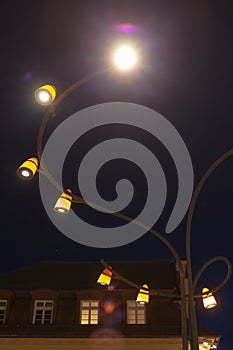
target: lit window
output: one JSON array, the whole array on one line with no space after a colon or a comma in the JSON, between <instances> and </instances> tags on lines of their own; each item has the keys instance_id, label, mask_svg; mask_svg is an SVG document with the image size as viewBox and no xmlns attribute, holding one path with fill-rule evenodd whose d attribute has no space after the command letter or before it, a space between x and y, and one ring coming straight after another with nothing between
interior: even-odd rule
<instances>
[{"instance_id":1,"label":"lit window","mask_svg":"<svg viewBox=\"0 0 233 350\"><path fill-rule=\"evenodd\" d=\"M99 301L97 300L81 300L80 305L80 321L82 325L97 324L98 324L99 305Z\"/></svg>"},{"instance_id":2,"label":"lit window","mask_svg":"<svg viewBox=\"0 0 233 350\"><path fill-rule=\"evenodd\" d=\"M146 309L145 304L140 304L135 302L137 301L133 300L128 300L127 303L127 324L146 324Z\"/></svg>"},{"instance_id":3,"label":"lit window","mask_svg":"<svg viewBox=\"0 0 233 350\"><path fill-rule=\"evenodd\" d=\"M52 322L53 308L53 301L51 300L35 300L34 305L33 324L44 324L44 325L53 323Z\"/></svg>"},{"instance_id":4,"label":"lit window","mask_svg":"<svg viewBox=\"0 0 233 350\"><path fill-rule=\"evenodd\" d=\"M4 324L5 323L6 313L7 304L7 300L0 300L0 324Z\"/></svg>"}]
</instances>

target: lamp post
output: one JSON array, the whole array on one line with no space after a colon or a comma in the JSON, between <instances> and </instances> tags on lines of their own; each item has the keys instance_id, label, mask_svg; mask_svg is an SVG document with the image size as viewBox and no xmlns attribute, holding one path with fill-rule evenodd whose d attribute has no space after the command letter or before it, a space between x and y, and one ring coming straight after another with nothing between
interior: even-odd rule
<instances>
[{"instance_id":1,"label":"lamp post","mask_svg":"<svg viewBox=\"0 0 233 350\"><path fill-rule=\"evenodd\" d=\"M188 339L190 343L191 350L198 350L199 348L197 324L196 316L195 303L195 298L203 298L203 302L206 309L216 306L216 302L212 294L213 293L219 290L226 284L230 277L232 272L232 266L230 260L222 256L213 257L203 264L203 265L198 271L194 279L192 275L191 252L191 227L195 206L201 190L209 177L212 173L220 164L233 155L233 149L231 149L216 160L207 170L202 177L197 186L192 197L187 217L186 232L186 251L187 275L182 265L181 259L175 249L167 239L156 231L148 227L148 231L154 235L164 243L172 253L176 261L178 267L180 280L180 295L170 294L166 294L167 297L176 298L180 299L181 303L182 338L183 349L188 349ZM196 286L201 276L208 266L217 261L221 261L225 263L227 267L227 272L223 281L215 287L210 290L206 287L202 289L202 293L195 293ZM112 271L114 277L135 288L140 290L141 286L120 275L120 274L112 270L104 260L101 260L102 264L107 268ZM159 293L150 289L149 294L157 296L166 296L162 293ZM187 278L188 286L188 293L185 289L184 279ZM187 334L186 315L184 315L187 311L188 319L189 329ZM186 310L186 299L188 302L188 310ZM124 219L129 221L129 217Z\"/></svg>"},{"instance_id":2,"label":"lamp post","mask_svg":"<svg viewBox=\"0 0 233 350\"><path fill-rule=\"evenodd\" d=\"M150 290L146 284L141 286L122 276L118 273L103 260L101 261L106 270L98 282L102 284L108 284L112 277L119 279L129 285L139 290L141 294L139 302L143 302L149 298L149 295L156 296L162 296L179 299L181 304L182 350L188 350L190 341L191 350L199 350L195 303L196 298L204 297L207 303L207 298L224 286L230 277L232 268L230 261L226 258L221 256L210 259L200 268L193 282L191 260L191 227L194 209L200 192L207 179L218 165L233 154L233 149L226 153L213 163L203 176L194 192L188 212L186 230L186 249L187 271L186 272L181 259L174 246L164 236L144 223L138 221L117 212L111 212L105 207L104 211L125 221L133 223L151 233L161 241L171 252L176 262L179 274L179 284L180 290L178 294L160 293L154 290ZM55 114L56 109L61 101L71 93L85 83L104 73L111 72L111 67L96 72L85 77L76 82L68 88L56 99L56 88L52 85L44 85L35 91L35 99L43 105L50 106L45 114L40 126L37 139L37 158L33 157L28 159L18 168L17 172L20 177L28 180L33 178L36 172L40 172L45 175L54 186L60 191L61 195L55 205L53 210L63 214L68 213L72 203L90 204L97 209L100 207L94 203L88 202L82 198L73 193L71 189L63 189L61 185L57 182L49 172L45 163L42 157L44 132L49 121ZM211 290L205 289L203 293L195 294L195 289L198 281L201 275L207 267L215 261L222 261L227 265L228 271L223 281L217 286ZM117 52L114 58L115 63L123 70L131 68L137 61L135 54L129 47L124 47ZM188 292L185 288L185 278L188 282ZM188 326L187 323L187 314L188 316ZM143 295L146 296L144 300Z\"/></svg>"}]
</instances>

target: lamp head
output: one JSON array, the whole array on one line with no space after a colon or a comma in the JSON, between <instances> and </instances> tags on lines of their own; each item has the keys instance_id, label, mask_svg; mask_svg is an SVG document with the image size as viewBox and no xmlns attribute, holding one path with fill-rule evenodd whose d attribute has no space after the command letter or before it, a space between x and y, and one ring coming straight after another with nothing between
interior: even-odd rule
<instances>
[{"instance_id":1,"label":"lamp head","mask_svg":"<svg viewBox=\"0 0 233 350\"><path fill-rule=\"evenodd\" d=\"M209 289L205 287L205 288L202 289L202 295L203 305L205 309L215 308L213 307L217 306L217 302L213 294L209 292Z\"/></svg>"},{"instance_id":2,"label":"lamp head","mask_svg":"<svg viewBox=\"0 0 233 350\"><path fill-rule=\"evenodd\" d=\"M97 281L98 284L109 286L111 282L112 275L112 271L109 268L105 268L99 277Z\"/></svg>"},{"instance_id":3,"label":"lamp head","mask_svg":"<svg viewBox=\"0 0 233 350\"><path fill-rule=\"evenodd\" d=\"M48 84L40 87L35 91L34 95L37 102L38 104L46 106L52 104L56 96L56 89L54 85L48 85Z\"/></svg>"},{"instance_id":4,"label":"lamp head","mask_svg":"<svg viewBox=\"0 0 233 350\"><path fill-rule=\"evenodd\" d=\"M137 296L136 302L140 304L144 304L149 302L149 288L147 284L144 284L140 290Z\"/></svg>"},{"instance_id":5,"label":"lamp head","mask_svg":"<svg viewBox=\"0 0 233 350\"><path fill-rule=\"evenodd\" d=\"M35 157L33 157L26 160L26 161L21 164L17 170L17 175L21 178L25 180L31 180L35 174L37 170L38 166L38 159Z\"/></svg>"},{"instance_id":6,"label":"lamp head","mask_svg":"<svg viewBox=\"0 0 233 350\"><path fill-rule=\"evenodd\" d=\"M54 207L54 210L59 213L61 214L65 214L69 212L71 206L72 200L72 191L69 189L66 190L66 191L62 193L60 197L58 199Z\"/></svg>"}]
</instances>

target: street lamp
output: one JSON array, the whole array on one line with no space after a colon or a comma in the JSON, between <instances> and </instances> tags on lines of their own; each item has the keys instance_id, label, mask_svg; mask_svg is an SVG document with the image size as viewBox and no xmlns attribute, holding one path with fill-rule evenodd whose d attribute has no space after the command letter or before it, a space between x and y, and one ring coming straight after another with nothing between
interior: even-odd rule
<instances>
[{"instance_id":1,"label":"street lamp","mask_svg":"<svg viewBox=\"0 0 233 350\"><path fill-rule=\"evenodd\" d=\"M56 89L54 85L50 85L48 84L42 86L37 89L36 90L34 94L35 99L37 102L38 103L42 105L47 106L52 104L56 96Z\"/></svg>"},{"instance_id":2,"label":"street lamp","mask_svg":"<svg viewBox=\"0 0 233 350\"><path fill-rule=\"evenodd\" d=\"M184 320L182 314L185 310L185 304L191 296L187 289L185 295L182 294L182 289L184 286L184 279L187 279L187 277L180 281L181 294L166 292L160 292L156 290L149 289L148 285L144 284L142 287L136 283L121 275L111 267L111 278L117 279L134 288L140 290L135 301L139 303L144 304L149 302L149 296L154 296L158 298L163 297L171 298L176 300L180 300L181 305L182 327L182 349L198 349L198 350L203 349L217 349L217 343L212 340L212 341L200 339L200 344L199 341L198 334L196 334L196 338L194 340L194 329L191 329L192 326L190 318L190 314L189 310L186 310L188 316L189 326L189 333L186 327L187 319ZM210 259L201 267L196 275L193 285L194 290L201 275L211 263L218 261L223 261L227 266L227 273L223 281L218 285L211 290L215 292L222 288L226 284L229 279L231 275L232 269L231 263L228 259L224 257L219 256ZM203 299L204 308L207 309L215 307L217 303L215 298L211 291L205 287L202 289L202 293L193 295L192 305L194 306L195 299L199 298ZM109 266L102 258L101 263L105 267L104 271L109 269ZM160 234L155 232L151 229L153 234L160 239ZM194 346L197 342L197 347ZM188 344L190 341L190 348ZM97 282L99 284L99 278ZM110 279L109 285L111 281Z\"/></svg>"},{"instance_id":3,"label":"street lamp","mask_svg":"<svg viewBox=\"0 0 233 350\"><path fill-rule=\"evenodd\" d=\"M102 285L109 286L111 282L112 274L111 268L109 265L109 267L104 269L104 270L99 277L97 281L97 283Z\"/></svg>"},{"instance_id":4,"label":"street lamp","mask_svg":"<svg viewBox=\"0 0 233 350\"><path fill-rule=\"evenodd\" d=\"M33 157L28 159L21 164L17 170L17 173L20 178L27 180L31 180L34 176L38 168L38 159L35 157Z\"/></svg>"},{"instance_id":5,"label":"street lamp","mask_svg":"<svg viewBox=\"0 0 233 350\"><path fill-rule=\"evenodd\" d=\"M215 161L209 168L201 179L194 192L187 215L186 236L186 250L187 272L182 263L182 261L174 246L161 234L147 225L131 218L120 213L111 212L106 208L106 212L128 222L132 222L136 225L142 227L147 231L154 235L169 249L176 261L179 277L180 290L178 294L159 293L154 290L150 290L147 284L139 285L120 275L102 260L105 269L99 278L98 283L105 285L109 285L112 278L116 278L139 290L137 302L142 303L149 303L149 296L162 296L179 299L181 305L182 349L188 350L190 341L191 350L199 350L195 304L195 298L203 298L207 303L207 298L212 297L212 307L214 306L213 293L222 288L230 278L231 272L231 262L226 258L221 256L212 258L205 263L198 272L193 282L192 274L190 244L192 218L195 206L200 192L203 186L210 175L223 161L233 155L233 148ZM37 157L33 157L28 159L18 168L17 173L20 177L27 180L32 179L36 172L39 172L46 176L51 183L60 191L61 195L54 206L54 210L61 214L67 214L70 210L72 203L81 203L87 205L89 204L82 198L73 193L71 189L64 190L56 181L49 172L45 163L42 158L42 141L47 124L55 112L60 102L72 92L83 84L100 75L112 71L112 66L86 76L76 82L64 91L61 95L56 98L56 88L52 85L45 85L36 90L35 97L38 103L46 106L51 105L46 112L40 126L37 139ZM223 281L213 289L207 291L205 288L200 294L195 294L196 285L201 275L207 267L215 261L222 261L227 265L228 271ZM124 70L130 69L135 65L137 60L135 52L131 48L124 46L117 51L114 57L114 62L116 66ZM187 328L187 314L188 316L189 328ZM188 291L185 287L188 281Z\"/></svg>"},{"instance_id":6,"label":"street lamp","mask_svg":"<svg viewBox=\"0 0 233 350\"><path fill-rule=\"evenodd\" d=\"M149 295L164 296L180 299L181 303L182 338L182 349L188 349L188 337L190 342L191 350L199 350L198 334L197 325L195 305L195 298L202 298L204 306L207 309L215 307L217 303L212 293L213 293L219 290L226 284L230 277L232 272L232 266L230 261L226 257L220 256L213 257L203 264L203 265L198 271L193 281L191 262L191 225L195 206L201 190L209 177L215 169L233 154L233 149L231 149L216 160L206 171L199 182L193 194L187 216L186 233L186 254L187 270L182 266L182 262L174 246L162 235L155 230L149 227L147 229L160 240L164 243L174 256L179 271L180 285L180 294L176 295L175 294L159 293L157 291L149 290ZM227 272L223 281L214 288L210 290L206 287L202 288L202 293L195 294L197 284L202 274L209 266L217 261L221 261L225 263L227 267ZM117 273L116 271L112 270L114 277L139 290L142 288L137 283L133 282ZM189 324L189 332L187 331L186 316L186 312L187 312ZM103 260L100 260L105 268L108 268L108 264ZM212 344L209 349L214 349L217 344ZM185 290L185 280L187 281L188 289ZM126 221L134 220L125 216ZM188 310L186 307L186 300L188 303ZM142 226L147 227L141 223L139 224ZM139 223L135 222L135 226Z\"/></svg>"},{"instance_id":7,"label":"street lamp","mask_svg":"<svg viewBox=\"0 0 233 350\"><path fill-rule=\"evenodd\" d=\"M215 298L213 294L211 293L210 292L208 288L204 287L202 290L202 296L203 304L205 309L209 309L214 307L217 306L217 303Z\"/></svg>"},{"instance_id":8,"label":"street lamp","mask_svg":"<svg viewBox=\"0 0 233 350\"><path fill-rule=\"evenodd\" d=\"M149 288L147 284L144 284L141 289L140 289L138 294L137 297L136 302L140 304L145 304L149 303Z\"/></svg>"},{"instance_id":9,"label":"street lamp","mask_svg":"<svg viewBox=\"0 0 233 350\"><path fill-rule=\"evenodd\" d=\"M117 50L114 55L114 62L117 67L121 70L128 70L134 67L137 61L137 58L135 50L132 47L128 46L123 46L118 49Z\"/></svg>"},{"instance_id":10,"label":"street lamp","mask_svg":"<svg viewBox=\"0 0 233 350\"><path fill-rule=\"evenodd\" d=\"M62 193L60 197L58 199L54 207L54 210L59 213L66 214L69 212L71 206L72 200L72 191L69 189L66 190L66 191Z\"/></svg>"}]
</instances>

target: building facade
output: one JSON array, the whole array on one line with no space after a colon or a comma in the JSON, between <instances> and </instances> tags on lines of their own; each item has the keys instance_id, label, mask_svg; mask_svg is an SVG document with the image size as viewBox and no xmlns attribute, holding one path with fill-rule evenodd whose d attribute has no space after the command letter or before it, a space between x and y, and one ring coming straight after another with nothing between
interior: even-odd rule
<instances>
[{"instance_id":1,"label":"building facade","mask_svg":"<svg viewBox=\"0 0 233 350\"><path fill-rule=\"evenodd\" d=\"M7 350L19 349L42 350L68 350L75 349L90 350L94 349L139 350L178 350L182 349L180 306L178 300L166 297L151 297L148 305L136 303L137 290L129 288L120 281L113 279L109 287L98 286L96 282L102 270L101 262L40 262L0 276L0 349ZM173 261L117 261L111 263L116 271L141 285L147 283L150 288L163 292L177 293L178 287L178 276ZM207 350L212 349L214 344L218 344L220 337L209 331L199 327L200 350Z\"/></svg>"}]
</instances>

